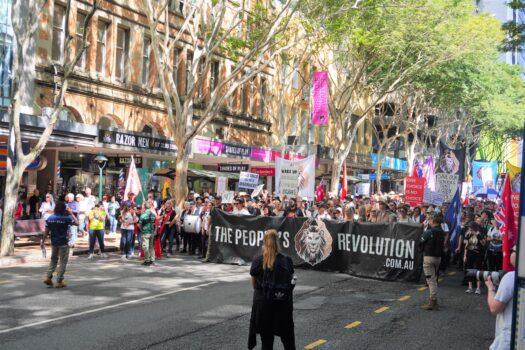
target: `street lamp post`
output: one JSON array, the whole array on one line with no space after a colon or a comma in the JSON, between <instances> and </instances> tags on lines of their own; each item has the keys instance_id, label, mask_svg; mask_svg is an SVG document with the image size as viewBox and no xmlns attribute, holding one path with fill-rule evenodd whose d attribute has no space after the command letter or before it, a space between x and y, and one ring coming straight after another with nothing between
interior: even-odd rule
<instances>
[{"instance_id":1,"label":"street lamp post","mask_svg":"<svg viewBox=\"0 0 525 350\"><path fill-rule=\"evenodd\" d=\"M102 200L102 195L103 189L102 182L103 174L103 170L106 166L109 158L105 157L102 153L99 153L94 159L99 169L99 191L98 196L99 200Z\"/></svg>"}]
</instances>

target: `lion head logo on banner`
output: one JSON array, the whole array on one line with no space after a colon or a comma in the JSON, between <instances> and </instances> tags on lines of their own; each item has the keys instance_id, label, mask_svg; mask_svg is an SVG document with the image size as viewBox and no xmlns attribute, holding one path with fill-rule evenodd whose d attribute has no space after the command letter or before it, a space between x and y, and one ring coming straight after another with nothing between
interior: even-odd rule
<instances>
[{"instance_id":1,"label":"lion head logo on banner","mask_svg":"<svg viewBox=\"0 0 525 350\"><path fill-rule=\"evenodd\" d=\"M441 170L445 173L452 174L454 174L458 173L460 166L459 161L454 152L454 151L450 150L446 150L442 155L439 162L439 166Z\"/></svg>"},{"instance_id":2,"label":"lion head logo on banner","mask_svg":"<svg viewBox=\"0 0 525 350\"><path fill-rule=\"evenodd\" d=\"M307 263L313 266L326 259L331 254L332 248L332 237L328 231L323 221L308 219L302 226L295 237L295 248L298 255L300 257Z\"/></svg>"}]
</instances>

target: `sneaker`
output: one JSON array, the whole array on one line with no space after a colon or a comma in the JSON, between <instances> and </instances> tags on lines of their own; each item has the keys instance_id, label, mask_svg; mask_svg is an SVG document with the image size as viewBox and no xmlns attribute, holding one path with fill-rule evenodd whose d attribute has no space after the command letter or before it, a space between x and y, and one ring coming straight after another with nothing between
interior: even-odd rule
<instances>
[{"instance_id":1,"label":"sneaker","mask_svg":"<svg viewBox=\"0 0 525 350\"><path fill-rule=\"evenodd\" d=\"M473 289L472 288L468 288L465 292L469 294L473 293Z\"/></svg>"},{"instance_id":2,"label":"sneaker","mask_svg":"<svg viewBox=\"0 0 525 350\"><path fill-rule=\"evenodd\" d=\"M45 279L44 279L43 283L50 287L53 287L53 283L51 278L47 278Z\"/></svg>"},{"instance_id":3,"label":"sneaker","mask_svg":"<svg viewBox=\"0 0 525 350\"><path fill-rule=\"evenodd\" d=\"M106 258L109 256L105 253L101 253L101 258Z\"/></svg>"},{"instance_id":4,"label":"sneaker","mask_svg":"<svg viewBox=\"0 0 525 350\"><path fill-rule=\"evenodd\" d=\"M480 288L478 288L475 290L475 294L480 295L481 295L481 291Z\"/></svg>"},{"instance_id":5,"label":"sneaker","mask_svg":"<svg viewBox=\"0 0 525 350\"><path fill-rule=\"evenodd\" d=\"M167 254L166 252L166 257L170 257L173 255L168 252Z\"/></svg>"},{"instance_id":6,"label":"sneaker","mask_svg":"<svg viewBox=\"0 0 525 350\"><path fill-rule=\"evenodd\" d=\"M128 260L131 260L133 257L133 255L130 255L126 256L127 261Z\"/></svg>"},{"instance_id":7,"label":"sneaker","mask_svg":"<svg viewBox=\"0 0 525 350\"><path fill-rule=\"evenodd\" d=\"M124 255L122 255L121 258L122 261L126 261L127 259L128 258Z\"/></svg>"},{"instance_id":8,"label":"sneaker","mask_svg":"<svg viewBox=\"0 0 525 350\"><path fill-rule=\"evenodd\" d=\"M61 281L57 283L55 287L56 288L64 288L68 286L62 281Z\"/></svg>"},{"instance_id":9,"label":"sneaker","mask_svg":"<svg viewBox=\"0 0 525 350\"><path fill-rule=\"evenodd\" d=\"M93 254L89 254L88 258L86 259L90 260L93 260L94 257Z\"/></svg>"},{"instance_id":10,"label":"sneaker","mask_svg":"<svg viewBox=\"0 0 525 350\"><path fill-rule=\"evenodd\" d=\"M149 266L150 264L150 262L146 261L144 261L141 265L145 266Z\"/></svg>"}]
</instances>

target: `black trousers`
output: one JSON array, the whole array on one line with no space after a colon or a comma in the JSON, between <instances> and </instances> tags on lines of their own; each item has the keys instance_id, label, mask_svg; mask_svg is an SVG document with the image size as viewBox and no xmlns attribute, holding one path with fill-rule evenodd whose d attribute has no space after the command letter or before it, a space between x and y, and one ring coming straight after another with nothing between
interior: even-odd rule
<instances>
[{"instance_id":1,"label":"black trousers","mask_svg":"<svg viewBox=\"0 0 525 350\"><path fill-rule=\"evenodd\" d=\"M182 227L180 232L182 243L184 253L185 252L188 250L189 242L189 234L185 232L185 231Z\"/></svg>"},{"instance_id":2,"label":"black trousers","mask_svg":"<svg viewBox=\"0 0 525 350\"><path fill-rule=\"evenodd\" d=\"M200 234L194 233L188 233L189 239L189 253L191 254L195 254L197 250L201 251L200 247L201 243L200 238Z\"/></svg>"},{"instance_id":3,"label":"black trousers","mask_svg":"<svg viewBox=\"0 0 525 350\"><path fill-rule=\"evenodd\" d=\"M273 350L274 336L273 334L261 334L262 350ZM287 336L285 337L280 337L282 343L285 350L294 350L296 349L295 342L295 338L292 336Z\"/></svg>"}]
</instances>

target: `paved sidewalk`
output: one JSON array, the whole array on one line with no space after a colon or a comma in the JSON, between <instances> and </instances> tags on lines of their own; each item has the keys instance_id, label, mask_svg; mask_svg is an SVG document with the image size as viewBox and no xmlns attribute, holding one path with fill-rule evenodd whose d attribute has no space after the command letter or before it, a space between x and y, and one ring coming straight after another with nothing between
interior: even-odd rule
<instances>
[{"instance_id":1,"label":"paved sidewalk","mask_svg":"<svg viewBox=\"0 0 525 350\"><path fill-rule=\"evenodd\" d=\"M49 238L46 243L47 258L43 258L41 249L38 243L41 239L38 237L23 237L16 241L15 242L15 253L13 256L5 257L0 257L0 267L5 267L31 263L49 262L50 248ZM109 235L107 232L104 237L105 248L106 252L114 252L119 250L120 240L120 233ZM88 234L82 237L78 237L76 244L73 250L73 255L75 256L88 254L89 245ZM98 243L95 249L98 250Z\"/></svg>"}]
</instances>

